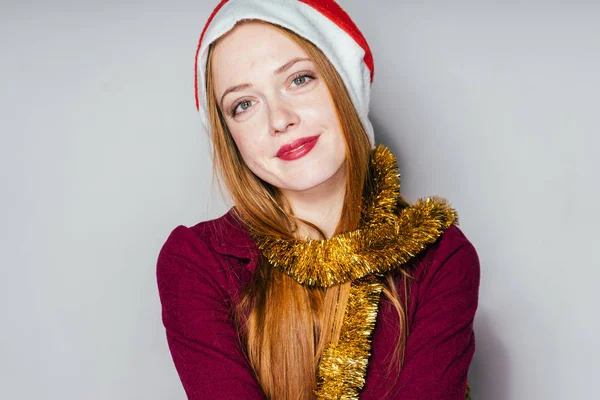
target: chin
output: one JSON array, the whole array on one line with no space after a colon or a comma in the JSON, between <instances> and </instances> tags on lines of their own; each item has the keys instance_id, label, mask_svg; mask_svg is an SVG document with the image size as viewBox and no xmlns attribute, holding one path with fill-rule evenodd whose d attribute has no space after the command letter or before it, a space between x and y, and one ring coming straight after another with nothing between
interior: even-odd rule
<instances>
[{"instance_id":1,"label":"chin","mask_svg":"<svg viewBox=\"0 0 600 400\"><path fill-rule=\"evenodd\" d=\"M319 187L324 183L327 181L319 181L317 182L295 182L292 184L283 185L280 187L278 187L278 189L286 191L301 192L305 192Z\"/></svg>"},{"instance_id":2,"label":"chin","mask_svg":"<svg viewBox=\"0 0 600 400\"><path fill-rule=\"evenodd\" d=\"M301 173L280 180L280 185L275 185L280 189L298 192L307 191L318 188L328 186L337 186L345 183L345 176L341 176L340 173L343 173L343 163L340 165L332 165L328 166L324 169L323 167L309 168L304 169Z\"/></svg>"}]
</instances>

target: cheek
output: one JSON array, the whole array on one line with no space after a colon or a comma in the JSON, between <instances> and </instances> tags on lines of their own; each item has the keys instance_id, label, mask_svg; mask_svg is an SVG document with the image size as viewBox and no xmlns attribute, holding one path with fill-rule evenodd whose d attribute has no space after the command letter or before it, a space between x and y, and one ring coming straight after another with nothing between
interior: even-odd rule
<instances>
[{"instance_id":1,"label":"cheek","mask_svg":"<svg viewBox=\"0 0 600 400\"><path fill-rule=\"evenodd\" d=\"M337 114L335 110L335 107L326 88L324 87L316 93L310 101L309 104L312 116L323 123L324 122L328 124L337 124Z\"/></svg>"},{"instance_id":2,"label":"cheek","mask_svg":"<svg viewBox=\"0 0 600 400\"><path fill-rule=\"evenodd\" d=\"M232 136L235 143L245 163L248 165L250 169L254 171L256 167L260 166L263 156L262 152L264 147L260 145L259 141L251 135L245 132L237 132L231 131Z\"/></svg>"}]
</instances>

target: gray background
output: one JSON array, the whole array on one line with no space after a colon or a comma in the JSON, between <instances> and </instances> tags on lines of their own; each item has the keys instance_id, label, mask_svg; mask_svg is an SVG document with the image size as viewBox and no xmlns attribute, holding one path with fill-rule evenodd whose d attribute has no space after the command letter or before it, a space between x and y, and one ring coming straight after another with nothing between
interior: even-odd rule
<instances>
[{"instance_id":1,"label":"gray background","mask_svg":"<svg viewBox=\"0 0 600 400\"><path fill-rule=\"evenodd\" d=\"M2 1L0 11L0 168L0 254L0 399L185 399L164 338L154 272L157 253L170 231L178 224L188 225L221 215L228 207L212 184L208 143L194 108L193 63L198 36L216 1L41 2ZM482 266L480 306L476 320L477 350L470 374L475 399L591 399L597 396L600 264L594 250L599 246L598 177L599 170L600 8L598 2L438 1L379 1L345 0L341 3L352 15L372 46L376 67L372 98L372 116L378 141L390 146L400 159L404 192L410 200L429 195L447 196L460 213L462 228L478 249Z\"/></svg>"}]
</instances>

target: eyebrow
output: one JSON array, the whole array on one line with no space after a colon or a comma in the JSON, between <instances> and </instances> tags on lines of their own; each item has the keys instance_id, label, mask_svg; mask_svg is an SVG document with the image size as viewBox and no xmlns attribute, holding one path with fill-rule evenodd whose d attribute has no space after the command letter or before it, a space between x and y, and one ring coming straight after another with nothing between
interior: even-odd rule
<instances>
[{"instance_id":1,"label":"eyebrow","mask_svg":"<svg viewBox=\"0 0 600 400\"><path fill-rule=\"evenodd\" d=\"M276 75L280 74L290 69L294 65L299 62L304 61L310 61L310 58L294 58L275 70L272 74ZM229 88L224 92L221 98L220 103L222 108L224 99L226 95L233 92L240 91L250 88L253 85L246 83L244 84L236 85Z\"/></svg>"}]
</instances>

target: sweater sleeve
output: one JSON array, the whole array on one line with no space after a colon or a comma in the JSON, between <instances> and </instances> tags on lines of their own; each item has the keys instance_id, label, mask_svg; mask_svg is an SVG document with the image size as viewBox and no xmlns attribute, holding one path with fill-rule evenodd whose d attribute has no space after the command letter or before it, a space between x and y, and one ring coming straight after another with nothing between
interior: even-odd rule
<instances>
[{"instance_id":1,"label":"sweater sleeve","mask_svg":"<svg viewBox=\"0 0 600 400\"><path fill-rule=\"evenodd\" d=\"M192 400L209 399L264 399L265 397L243 353L232 317L230 296L227 291L227 278L218 255L190 229L180 226L173 231L159 253L157 264L157 280L162 309L162 317L168 343L172 358L188 398Z\"/></svg>"},{"instance_id":2,"label":"sweater sleeve","mask_svg":"<svg viewBox=\"0 0 600 400\"><path fill-rule=\"evenodd\" d=\"M437 248L432 255L418 285L417 302L406 347L405 363L399 378L399 391L396 398L406 400L444 399L449 400L465 400L468 369L475 351L475 340L473 328L474 318L478 303L480 272L479 259L474 248L457 227L451 227L443 236Z\"/></svg>"}]
</instances>

